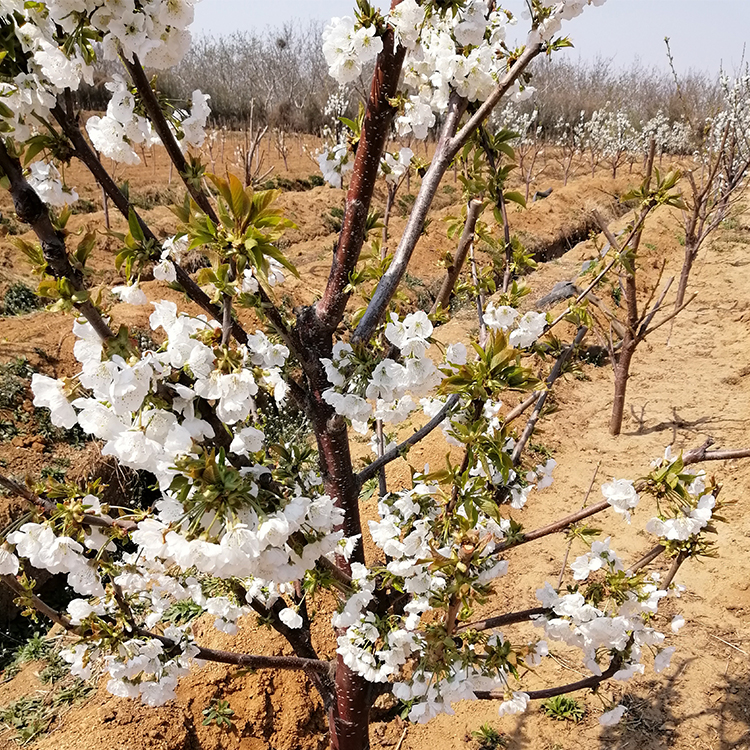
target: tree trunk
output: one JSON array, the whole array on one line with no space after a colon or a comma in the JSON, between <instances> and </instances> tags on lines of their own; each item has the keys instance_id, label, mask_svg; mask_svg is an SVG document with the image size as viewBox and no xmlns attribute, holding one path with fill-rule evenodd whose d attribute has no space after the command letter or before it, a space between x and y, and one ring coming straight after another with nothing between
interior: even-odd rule
<instances>
[{"instance_id":1,"label":"tree trunk","mask_svg":"<svg viewBox=\"0 0 750 750\"><path fill-rule=\"evenodd\" d=\"M342 657L338 655L336 665L336 702L329 710L330 750L369 750L369 713L373 700L372 685L363 678L350 670L343 662Z\"/></svg>"},{"instance_id":2,"label":"tree trunk","mask_svg":"<svg viewBox=\"0 0 750 750\"><path fill-rule=\"evenodd\" d=\"M686 241L685 251L685 255L675 302L675 310L678 310L683 304L686 292L690 274L693 264L697 255L698 248L691 242Z\"/></svg>"},{"instance_id":3,"label":"tree trunk","mask_svg":"<svg viewBox=\"0 0 750 750\"><path fill-rule=\"evenodd\" d=\"M447 308L454 287L464 264L473 239L477 222L483 202L476 200L471 200L468 205L466 222L452 263L448 268L439 292L429 313L434 314L439 306Z\"/></svg>"},{"instance_id":4,"label":"tree trunk","mask_svg":"<svg viewBox=\"0 0 750 750\"><path fill-rule=\"evenodd\" d=\"M632 358L635 351L635 343L628 332L615 368L615 386L613 408L610 423L610 434L614 436L620 435L622 426L627 385Z\"/></svg>"},{"instance_id":5,"label":"tree trunk","mask_svg":"<svg viewBox=\"0 0 750 750\"><path fill-rule=\"evenodd\" d=\"M610 435L617 436L621 433L627 385L632 358L638 343L637 333L638 325L637 292L635 274L628 274L625 280L625 295L628 317L628 325L623 338L621 351L615 366L615 389L613 407L610 424ZM634 240L633 249L636 253L640 240L640 232Z\"/></svg>"}]
</instances>

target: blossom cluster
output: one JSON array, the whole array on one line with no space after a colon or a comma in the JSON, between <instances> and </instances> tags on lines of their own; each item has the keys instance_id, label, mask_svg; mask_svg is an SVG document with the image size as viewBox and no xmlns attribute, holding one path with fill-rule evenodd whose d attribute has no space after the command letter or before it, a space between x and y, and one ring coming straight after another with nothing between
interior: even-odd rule
<instances>
[{"instance_id":1,"label":"blossom cluster","mask_svg":"<svg viewBox=\"0 0 750 750\"><path fill-rule=\"evenodd\" d=\"M13 0L0 7L0 19L7 23L15 37L17 72L0 85L3 106L0 116L18 142L27 141L33 134L47 132L40 123L52 120L51 111L57 104L57 97L68 89L76 92L82 81L93 86L93 62L98 51L81 31L87 29L92 37L101 39L100 54L104 60L119 60L121 54L130 61L136 56L149 69L165 69L177 65L191 44L188 27L192 22L194 13L193 0L158 0L144 4L126 0L114 4L100 0L55 0L37 8ZM134 97L123 79L117 75L104 85L112 94L105 117L89 117L86 127L94 147L104 155L128 165L140 162L132 146L142 144L148 147L158 142L150 124L136 110ZM204 129L209 113L206 96L197 91L192 96L191 113L176 109L174 119L179 126L180 143L200 146L205 136ZM54 189L46 195L41 196L53 205L60 205L60 196Z\"/></svg>"},{"instance_id":2,"label":"blossom cluster","mask_svg":"<svg viewBox=\"0 0 750 750\"><path fill-rule=\"evenodd\" d=\"M504 45L508 25L516 21L502 10L489 10L484 0L466 0L451 11L438 9L434 4L405 0L394 7L384 20L395 31L396 43L405 47L402 112L396 123L400 136L412 133L421 140L434 125L438 114L445 112L452 91L472 102L486 100L507 70L507 50ZM323 47L330 74L342 85L357 79L364 67L383 47L376 24L359 24L349 17L331 19L323 34ZM548 42L560 29L563 21L578 16L587 4L601 5L605 0L564 0L549 7L543 21L536 24L526 43ZM533 94L533 87L521 88L517 83L513 95L517 102Z\"/></svg>"}]
</instances>

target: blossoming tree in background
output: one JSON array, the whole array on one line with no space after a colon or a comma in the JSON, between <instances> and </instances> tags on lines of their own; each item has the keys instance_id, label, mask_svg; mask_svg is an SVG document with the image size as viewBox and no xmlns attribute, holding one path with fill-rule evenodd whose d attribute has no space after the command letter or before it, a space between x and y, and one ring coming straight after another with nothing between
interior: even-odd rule
<instances>
[{"instance_id":1,"label":"blossoming tree in background","mask_svg":"<svg viewBox=\"0 0 750 750\"><path fill-rule=\"evenodd\" d=\"M410 719L424 722L460 700L495 700L501 714L522 712L530 700L587 688L669 664L657 609L684 559L707 552L718 488L701 473L689 474L687 465L727 454L703 449L678 457L666 455L638 482L621 479L602 484L600 501L536 530L524 529L517 510L552 481L553 461L536 466L523 456L546 397L587 334L586 319L575 306L564 318L576 330L569 345L544 336L559 320L490 303L482 314L488 338L470 349L457 342L436 352L432 323L425 312L398 313L394 301L438 186L453 160L505 95L526 95L524 71L535 57L568 44L557 36L562 22L582 12L585 1L529 2L530 32L522 48L505 45L509 15L480 1L396 2L386 15L360 0L354 18L333 19L323 39L332 74L342 85L373 64L372 83L354 154L343 222L325 288L317 302L291 312L276 302L275 287L294 269L278 243L289 223L275 205L275 192L254 192L235 177L210 175L188 147L201 145L209 110L206 96L195 91L189 110L164 102L144 71L171 67L188 46L191 0L57 1L26 5L8 0L0 11L3 38L0 165L19 218L34 229L40 244L20 243L40 277L40 294L72 313L78 371L65 379L34 376L34 404L49 408L54 425L79 425L123 466L153 473L161 498L150 508L135 508L127 497L108 507L98 484L33 487L0 476L2 486L28 500L30 512L0 546L0 575L22 603L63 626L73 638L65 657L81 678L103 661L111 693L157 706L173 698L178 680L194 662L210 660L257 669L301 670L329 712L330 746L339 750L367 748L370 707L388 691L407 704ZM440 121L440 139L393 257L355 317L348 305L370 221L372 195L391 128L422 138ZM655 545L641 560L621 561L611 540L596 541L555 585L540 580L535 608L508 612L501 592L511 586L514 549L575 527L585 537L584 519L612 510L628 522L643 493L658 499L658 514L647 525ZM116 263L127 281L114 290L125 303L151 306L150 325L158 344L142 348L92 291L86 265L94 240L66 230L71 189L61 186L54 164L73 158L85 164L127 222ZM124 164L138 162L134 144L159 139L188 191L184 204L175 207L179 233L165 242L159 240L107 173L96 151ZM209 649L196 642L189 626L171 625L164 615L178 601L212 614L217 629L234 634L239 617L255 612L287 640L295 654L275 657ZM537 691L525 689L523 673L542 664L552 640L577 648L590 675L574 683ZM95 56L123 63L106 114L81 124L71 94L90 74ZM410 484L388 486L384 469L422 439L436 440L438 426L461 460L431 469L412 467ZM350 452L350 430L373 437L374 424L390 432L422 411L424 426L393 446L375 439L378 458L357 468ZM63 575L77 596L61 613L35 595L29 566ZM147 299L138 276L153 263L155 279L180 289L204 311L196 317L173 302ZM268 427L290 409L305 416L311 439L275 442ZM363 527L359 504L376 476L383 480L376 518ZM329 618L338 646L327 655L310 630L313 616ZM181 265L184 252L199 247L213 262L194 279ZM528 368L535 351L553 354L553 366L543 383ZM531 620L540 636L526 641L500 631ZM509 412L500 399L516 390L530 395ZM407 153L385 160L393 175L407 166ZM502 611L482 620L474 614L490 600ZM532 405L532 416L519 436L512 425ZM664 557L670 560L666 576L649 572ZM601 716L609 724L625 711L619 706Z\"/></svg>"}]
</instances>

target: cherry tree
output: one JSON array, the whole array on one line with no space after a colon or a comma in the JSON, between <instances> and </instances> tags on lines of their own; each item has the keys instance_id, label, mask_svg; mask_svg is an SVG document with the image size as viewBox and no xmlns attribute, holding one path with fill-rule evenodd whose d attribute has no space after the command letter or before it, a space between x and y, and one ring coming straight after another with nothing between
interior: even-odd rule
<instances>
[{"instance_id":1,"label":"cherry tree","mask_svg":"<svg viewBox=\"0 0 750 750\"><path fill-rule=\"evenodd\" d=\"M551 388L565 372L587 332L586 318L574 306L557 320L490 302L482 314L488 339L470 349L458 341L437 353L426 312L398 313L394 300L441 180L457 155L503 97L521 91L527 66L537 55L566 46L560 25L584 10L586 1L529 2L530 30L524 46L512 49L504 40L510 15L479 0L438 3L395 0L387 15L360 0L354 16L334 19L325 29L323 47L332 74L342 86L374 64L372 83L354 154L344 216L326 285L317 301L292 311L276 302L276 287L295 269L278 243L290 223L277 206L275 191L255 192L237 177L208 174L197 156L209 113L208 98L196 89L188 109L163 100L146 71L171 68L188 46L193 10L191 0L21 3L8 0L0 12L3 37L0 166L19 219L31 226L40 242L19 244L40 278L39 294L73 316L77 370L65 379L34 375L34 403L49 409L54 425L80 426L123 466L152 472L161 497L150 508L104 504L98 483L26 486L1 476L0 485L28 501L31 515L0 546L0 575L22 604L64 627L73 639L64 656L83 679L101 662L111 693L157 706L173 698L178 681L194 663L213 661L250 668L302 671L318 693L329 717L330 747L340 750L367 748L370 707L387 692L406 704L411 721L426 721L462 700L496 700L500 715L522 712L531 701L666 667L674 647L666 647L657 610L685 559L709 552L718 487L701 472L689 474L686 465L728 455L704 448L681 456L664 455L638 481L616 478L601 485L601 500L535 530L524 529L518 513L534 494L551 484L554 461L536 465L523 455ZM612 510L627 522L644 494L656 498L652 549L638 560L623 562L609 540L595 542L571 564L566 587L539 581L536 606L477 619L499 579L511 580L514 549L571 529L590 539L585 519ZM439 142L392 260L367 293L368 305L358 316L350 312L378 174L391 129L423 139L440 118ZM87 263L94 242L67 229L74 189L63 185L55 165L74 158L86 166L127 222L116 263L126 281L112 290L125 303L148 306L156 346L142 347L96 292ZM174 207L178 233L162 242L103 167L97 151L118 162L138 163L134 144L159 139L187 189L184 203ZM269 656L211 649L197 642L189 626L170 625L164 615L175 602L193 602L224 633L236 633L239 617L256 613L289 642L293 655ZM375 519L363 526L360 497L391 462L407 460L410 446L422 440L445 440L461 458L434 469L411 467L411 483L382 488ZM549 654L549 641L577 648L590 675L570 684L539 690L525 689L523 674ZM82 122L71 97L97 57L122 63L106 114ZM357 467L350 446L350 430L369 436L378 422L393 429L422 411L424 425ZM31 566L63 576L78 597L56 612L35 593ZM152 265L155 279L182 291L203 313L189 314L172 301L148 300L139 278ZM267 425L292 408L309 422L310 440L273 441ZM336 651L326 655L310 629L313 616L330 618ZM194 278L181 266L185 252L198 247L213 263ZM498 630L533 621L540 637L523 640ZM565 319L576 333L567 346L547 332ZM554 362L544 382L529 367L539 353ZM618 720L626 709L617 706L600 717L605 725ZM518 392L529 395L513 410L500 400ZM534 407L520 436L513 422ZM670 560L666 576L653 571L663 559Z\"/></svg>"}]
</instances>

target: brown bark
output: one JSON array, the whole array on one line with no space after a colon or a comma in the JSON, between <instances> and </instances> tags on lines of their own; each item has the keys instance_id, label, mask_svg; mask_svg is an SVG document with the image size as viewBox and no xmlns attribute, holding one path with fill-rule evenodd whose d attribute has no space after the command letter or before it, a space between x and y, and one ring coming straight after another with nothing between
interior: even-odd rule
<instances>
[{"instance_id":1,"label":"brown bark","mask_svg":"<svg viewBox=\"0 0 750 750\"><path fill-rule=\"evenodd\" d=\"M57 279L67 279L75 290L80 292L85 291L83 274L72 266L67 254L64 238L54 227L47 207L41 200L24 176L20 162L7 151L4 142L0 141L0 168L9 181L9 191L19 220L30 225L38 238L49 273ZM114 335L97 309L90 300L74 304L78 311L84 315L102 340L110 339Z\"/></svg>"},{"instance_id":2,"label":"brown bark","mask_svg":"<svg viewBox=\"0 0 750 750\"><path fill-rule=\"evenodd\" d=\"M511 267L513 259L513 249L511 239L507 210L507 205L501 188L498 195L498 206L501 212L503 223L504 253L505 257L505 264L502 290L504 294L507 293L511 282Z\"/></svg>"},{"instance_id":3,"label":"brown bark","mask_svg":"<svg viewBox=\"0 0 750 750\"><path fill-rule=\"evenodd\" d=\"M685 255L680 277L675 304L674 309L677 310L683 305L691 270L698 252L698 248L693 243L686 240L685 251Z\"/></svg>"},{"instance_id":4,"label":"brown bark","mask_svg":"<svg viewBox=\"0 0 750 750\"><path fill-rule=\"evenodd\" d=\"M621 432L629 371L633 355L635 351L635 343L628 333L622 347L615 369L615 385L613 407L610 423L610 434L617 437Z\"/></svg>"},{"instance_id":5,"label":"brown bark","mask_svg":"<svg viewBox=\"0 0 750 750\"><path fill-rule=\"evenodd\" d=\"M477 221L481 212L482 202L473 198L468 204L466 221L453 261L447 270L439 292L430 311L431 315L437 311L438 307L447 308L455 285L459 277L473 240Z\"/></svg>"},{"instance_id":6,"label":"brown bark","mask_svg":"<svg viewBox=\"0 0 750 750\"><path fill-rule=\"evenodd\" d=\"M378 56L360 138L357 148L352 176L347 194L344 220L331 267L328 281L322 299L315 305L315 321L324 331L332 333L342 319L349 296L343 291L348 284L350 275L356 267L364 240L366 222L380 165L380 161L396 110L391 103L396 92L406 49L395 45L394 32L389 29L383 36L383 49Z\"/></svg>"},{"instance_id":7,"label":"brown bark","mask_svg":"<svg viewBox=\"0 0 750 750\"><path fill-rule=\"evenodd\" d=\"M369 715L375 695L371 684L350 670L339 655L336 664L336 703L329 709L330 750L369 750Z\"/></svg>"}]
</instances>

